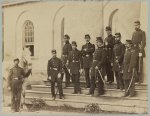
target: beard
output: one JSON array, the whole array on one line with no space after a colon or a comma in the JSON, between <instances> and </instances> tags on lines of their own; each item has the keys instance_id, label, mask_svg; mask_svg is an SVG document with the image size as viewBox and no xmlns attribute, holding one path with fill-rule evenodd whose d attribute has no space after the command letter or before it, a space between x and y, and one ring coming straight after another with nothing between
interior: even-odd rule
<instances>
[{"instance_id":1,"label":"beard","mask_svg":"<svg viewBox=\"0 0 150 116\"><path fill-rule=\"evenodd\" d=\"M138 31L140 29L136 27L135 26L135 30Z\"/></svg>"}]
</instances>

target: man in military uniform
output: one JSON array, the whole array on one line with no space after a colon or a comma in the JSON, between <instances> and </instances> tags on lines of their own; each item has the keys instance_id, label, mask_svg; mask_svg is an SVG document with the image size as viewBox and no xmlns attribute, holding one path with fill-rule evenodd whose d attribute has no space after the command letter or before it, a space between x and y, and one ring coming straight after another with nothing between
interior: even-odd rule
<instances>
[{"instance_id":1,"label":"man in military uniform","mask_svg":"<svg viewBox=\"0 0 150 116\"><path fill-rule=\"evenodd\" d=\"M130 96L131 97L135 96L135 78L137 74L136 67L136 66L138 62L138 52L134 46L132 45L132 41L130 40L126 40L126 51L124 56L123 69L123 77L125 88L125 92L124 97Z\"/></svg>"},{"instance_id":2,"label":"man in military uniform","mask_svg":"<svg viewBox=\"0 0 150 116\"><path fill-rule=\"evenodd\" d=\"M17 58L15 59L14 60L14 66L11 70L10 68L10 72L8 78L8 89L12 90L11 91L11 98L12 96L11 101L11 107L12 111L17 112L19 111L21 99L22 86L24 78L24 72L22 68L20 67L19 66L19 59Z\"/></svg>"},{"instance_id":3,"label":"man in military uniform","mask_svg":"<svg viewBox=\"0 0 150 116\"><path fill-rule=\"evenodd\" d=\"M114 74L112 70L112 64L111 66L112 59L113 49L115 42L115 37L111 34L112 32L111 27L107 26L106 28L107 38L106 36L105 41L104 45L105 43L105 48L107 52L107 56L106 60L107 58L105 66L107 78L107 81L111 84L114 80Z\"/></svg>"},{"instance_id":4,"label":"man in military uniform","mask_svg":"<svg viewBox=\"0 0 150 116\"><path fill-rule=\"evenodd\" d=\"M98 77L98 95L103 95L104 93L104 69L106 58L106 52L103 45L103 39L101 37L97 37L96 43L98 48L96 49L93 56L93 60L91 70L91 85L88 95L92 95L93 97L94 93L96 80Z\"/></svg>"},{"instance_id":5,"label":"man in military uniform","mask_svg":"<svg viewBox=\"0 0 150 116\"><path fill-rule=\"evenodd\" d=\"M115 33L115 44L113 50L113 61L112 59L113 63L113 71L114 71L117 83L117 89L119 89L123 90L124 89L124 85L122 77L122 67L123 61L125 50L125 46L121 41L121 34L119 33Z\"/></svg>"},{"instance_id":6,"label":"man in military uniform","mask_svg":"<svg viewBox=\"0 0 150 116\"><path fill-rule=\"evenodd\" d=\"M54 99L56 98L55 89L55 83L57 83L57 85L59 92L59 98L62 99L63 99L63 95L62 82L62 64L61 59L57 58L56 54L56 50L52 50L52 58L48 61L47 70L48 77L51 77L51 88L52 98Z\"/></svg>"},{"instance_id":7,"label":"man in military uniform","mask_svg":"<svg viewBox=\"0 0 150 116\"><path fill-rule=\"evenodd\" d=\"M68 35L64 35L64 39L65 43L62 49L62 59L63 67L66 79L66 87L68 87L70 83L70 76L66 62L68 59L68 55L69 53L72 49L72 47L70 43L69 42L70 37ZM64 76L64 75L63 74L63 76Z\"/></svg>"},{"instance_id":8,"label":"man in military uniform","mask_svg":"<svg viewBox=\"0 0 150 116\"><path fill-rule=\"evenodd\" d=\"M75 41L73 41L72 44L72 51L69 52L69 54L68 61L67 61L69 65L70 73L74 83L74 92L73 94L81 93L80 86L80 73L82 73L83 69L83 62L81 52L77 49L77 45Z\"/></svg>"},{"instance_id":9,"label":"man in military uniform","mask_svg":"<svg viewBox=\"0 0 150 116\"><path fill-rule=\"evenodd\" d=\"M136 78L136 82L140 82L139 83L143 82L143 77L142 79L143 74L142 76L143 70L143 57L147 56L145 54L145 50L144 49L146 45L146 39L145 32L144 31L140 29L140 21L136 21L134 22L135 26L135 31L133 32L132 39L133 44L136 50L137 49L139 52L139 59L137 67L136 67L138 71L138 76Z\"/></svg>"},{"instance_id":10,"label":"man in military uniform","mask_svg":"<svg viewBox=\"0 0 150 116\"><path fill-rule=\"evenodd\" d=\"M86 84L86 88L90 88L90 80L89 71L92 63L93 55L93 54L95 50L95 45L90 43L90 39L91 39L89 34L85 35L86 44L82 46L82 51L81 49L82 53L83 61L83 66L85 73Z\"/></svg>"}]
</instances>

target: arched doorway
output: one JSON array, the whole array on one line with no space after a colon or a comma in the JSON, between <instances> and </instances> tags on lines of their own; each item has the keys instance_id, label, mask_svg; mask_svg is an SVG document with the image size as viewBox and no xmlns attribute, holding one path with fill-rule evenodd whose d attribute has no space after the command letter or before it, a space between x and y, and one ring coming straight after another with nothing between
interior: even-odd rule
<instances>
[{"instance_id":1,"label":"arched doorway","mask_svg":"<svg viewBox=\"0 0 150 116\"><path fill-rule=\"evenodd\" d=\"M112 29L112 33L116 33L117 31L118 15L117 17L117 15L118 9L116 9L112 11L109 17L109 21L108 24Z\"/></svg>"}]
</instances>

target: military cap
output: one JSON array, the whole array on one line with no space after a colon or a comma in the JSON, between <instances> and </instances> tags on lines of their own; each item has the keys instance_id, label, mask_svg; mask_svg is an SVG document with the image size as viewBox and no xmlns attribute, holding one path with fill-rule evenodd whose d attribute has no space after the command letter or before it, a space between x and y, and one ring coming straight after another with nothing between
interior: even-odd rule
<instances>
[{"instance_id":1,"label":"military cap","mask_svg":"<svg viewBox=\"0 0 150 116\"><path fill-rule=\"evenodd\" d=\"M68 36L67 34L63 36L66 37L68 39L70 39L69 35Z\"/></svg>"},{"instance_id":2,"label":"military cap","mask_svg":"<svg viewBox=\"0 0 150 116\"><path fill-rule=\"evenodd\" d=\"M14 62L17 61L19 62L19 60L20 59L16 58L15 57Z\"/></svg>"},{"instance_id":3,"label":"military cap","mask_svg":"<svg viewBox=\"0 0 150 116\"><path fill-rule=\"evenodd\" d=\"M96 41L98 41L102 43L103 43L103 41L102 37L96 37Z\"/></svg>"},{"instance_id":4,"label":"military cap","mask_svg":"<svg viewBox=\"0 0 150 116\"><path fill-rule=\"evenodd\" d=\"M104 29L107 31L111 31L111 27L109 26L108 26Z\"/></svg>"},{"instance_id":5,"label":"military cap","mask_svg":"<svg viewBox=\"0 0 150 116\"><path fill-rule=\"evenodd\" d=\"M117 32L119 33L115 33L115 35L121 37L121 33Z\"/></svg>"},{"instance_id":6,"label":"military cap","mask_svg":"<svg viewBox=\"0 0 150 116\"><path fill-rule=\"evenodd\" d=\"M133 23L136 23L140 25L140 21L136 21Z\"/></svg>"},{"instance_id":7,"label":"military cap","mask_svg":"<svg viewBox=\"0 0 150 116\"><path fill-rule=\"evenodd\" d=\"M132 44L132 40L126 40L127 43Z\"/></svg>"},{"instance_id":8,"label":"military cap","mask_svg":"<svg viewBox=\"0 0 150 116\"><path fill-rule=\"evenodd\" d=\"M54 48L51 52L51 53L55 53L56 55L56 50Z\"/></svg>"},{"instance_id":9,"label":"military cap","mask_svg":"<svg viewBox=\"0 0 150 116\"><path fill-rule=\"evenodd\" d=\"M90 36L91 35L87 34L85 35L85 39L86 37L90 38Z\"/></svg>"},{"instance_id":10,"label":"military cap","mask_svg":"<svg viewBox=\"0 0 150 116\"><path fill-rule=\"evenodd\" d=\"M77 45L76 41L72 41L72 45L78 46Z\"/></svg>"}]
</instances>

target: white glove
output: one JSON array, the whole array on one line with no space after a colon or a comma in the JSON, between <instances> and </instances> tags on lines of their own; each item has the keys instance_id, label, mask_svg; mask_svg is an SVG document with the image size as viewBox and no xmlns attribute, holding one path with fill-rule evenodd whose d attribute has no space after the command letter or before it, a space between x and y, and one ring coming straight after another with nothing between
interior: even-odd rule
<instances>
[{"instance_id":1,"label":"white glove","mask_svg":"<svg viewBox=\"0 0 150 116\"><path fill-rule=\"evenodd\" d=\"M139 57L142 57L142 53L139 53Z\"/></svg>"},{"instance_id":2,"label":"white glove","mask_svg":"<svg viewBox=\"0 0 150 116\"><path fill-rule=\"evenodd\" d=\"M11 89L9 85L8 89L10 92Z\"/></svg>"},{"instance_id":3,"label":"white glove","mask_svg":"<svg viewBox=\"0 0 150 116\"><path fill-rule=\"evenodd\" d=\"M87 51L86 47L84 50L85 51Z\"/></svg>"},{"instance_id":4,"label":"white glove","mask_svg":"<svg viewBox=\"0 0 150 116\"><path fill-rule=\"evenodd\" d=\"M83 69L80 69L80 73L83 73Z\"/></svg>"},{"instance_id":5,"label":"white glove","mask_svg":"<svg viewBox=\"0 0 150 116\"><path fill-rule=\"evenodd\" d=\"M51 76L49 76L48 79L51 80Z\"/></svg>"},{"instance_id":6,"label":"white glove","mask_svg":"<svg viewBox=\"0 0 150 116\"><path fill-rule=\"evenodd\" d=\"M58 73L58 78L61 78L61 73Z\"/></svg>"}]
</instances>

